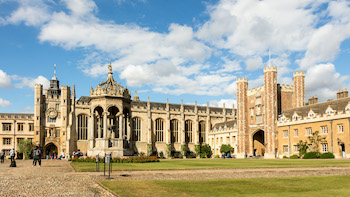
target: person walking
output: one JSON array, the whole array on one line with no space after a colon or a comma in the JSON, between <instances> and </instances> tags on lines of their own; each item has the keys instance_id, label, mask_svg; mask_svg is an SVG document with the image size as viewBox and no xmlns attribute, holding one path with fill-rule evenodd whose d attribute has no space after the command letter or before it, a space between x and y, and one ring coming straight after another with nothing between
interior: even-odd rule
<instances>
[{"instance_id":1,"label":"person walking","mask_svg":"<svg viewBox=\"0 0 350 197\"><path fill-rule=\"evenodd\" d=\"M41 151L39 147L37 145L35 149L33 152L33 158L34 156L33 162L33 166L36 166L37 161L39 163L39 167L41 167Z\"/></svg>"},{"instance_id":2,"label":"person walking","mask_svg":"<svg viewBox=\"0 0 350 197\"><path fill-rule=\"evenodd\" d=\"M9 155L10 153L11 161L11 162L15 160L15 150L13 149L11 149Z\"/></svg>"},{"instance_id":3,"label":"person walking","mask_svg":"<svg viewBox=\"0 0 350 197\"><path fill-rule=\"evenodd\" d=\"M3 148L2 151L1 150L0 155L1 163L4 163L5 153Z\"/></svg>"}]
</instances>

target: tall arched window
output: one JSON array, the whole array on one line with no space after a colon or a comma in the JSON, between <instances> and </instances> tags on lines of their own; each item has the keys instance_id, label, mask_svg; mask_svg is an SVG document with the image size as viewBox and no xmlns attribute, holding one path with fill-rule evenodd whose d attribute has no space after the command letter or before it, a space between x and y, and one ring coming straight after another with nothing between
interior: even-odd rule
<instances>
[{"instance_id":1,"label":"tall arched window","mask_svg":"<svg viewBox=\"0 0 350 197\"><path fill-rule=\"evenodd\" d=\"M190 120L186 120L185 123L185 143L189 143L193 142L192 139L192 121Z\"/></svg>"},{"instance_id":2,"label":"tall arched window","mask_svg":"<svg viewBox=\"0 0 350 197\"><path fill-rule=\"evenodd\" d=\"M171 143L177 143L178 141L178 137L179 125L179 121L175 119L173 121L172 119L170 123L171 139Z\"/></svg>"},{"instance_id":3,"label":"tall arched window","mask_svg":"<svg viewBox=\"0 0 350 197\"><path fill-rule=\"evenodd\" d=\"M133 141L141 141L141 119L137 117L136 117L132 119L132 137Z\"/></svg>"},{"instance_id":4,"label":"tall arched window","mask_svg":"<svg viewBox=\"0 0 350 197\"><path fill-rule=\"evenodd\" d=\"M205 134L206 130L205 125L205 121L200 121L199 124L199 143L201 143L205 142Z\"/></svg>"},{"instance_id":5,"label":"tall arched window","mask_svg":"<svg viewBox=\"0 0 350 197\"><path fill-rule=\"evenodd\" d=\"M79 115L78 118L78 140L87 140L88 126L88 117L85 115Z\"/></svg>"},{"instance_id":6,"label":"tall arched window","mask_svg":"<svg viewBox=\"0 0 350 197\"><path fill-rule=\"evenodd\" d=\"M156 119L155 123L156 139L154 139L158 142L163 142L164 140L164 122L163 120L159 118L160 119Z\"/></svg>"}]
</instances>

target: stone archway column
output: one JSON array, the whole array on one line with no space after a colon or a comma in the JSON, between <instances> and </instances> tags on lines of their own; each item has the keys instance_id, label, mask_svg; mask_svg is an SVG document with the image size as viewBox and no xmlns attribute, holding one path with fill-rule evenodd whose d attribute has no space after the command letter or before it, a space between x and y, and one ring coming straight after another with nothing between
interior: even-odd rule
<instances>
[{"instance_id":1,"label":"stone archway column","mask_svg":"<svg viewBox=\"0 0 350 197\"><path fill-rule=\"evenodd\" d=\"M130 121L131 119L129 114L126 119L127 123L126 126L127 126L126 130L127 128L127 140L129 140L130 142L131 138L131 126L130 122L132 121Z\"/></svg>"},{"instance_id":2,"label":"stone archway column","mask_svg":"<svg viewBox=\"0 0 350 197\"><path fill-rule=\"evenodd\" d=\"M107 137L107 112L104 112L103 115L103 138L106 139Z\"/></svg>"},{"instance_id":3,"label":"stone archway column","mask_svg":"<svg viewBox=\"0 0 350 197\"><path fill-rule=\"evenodd\" d=\"M119 132L118 130L119 134L119 139L122 138L123 140L123 114L120 114L119 117Z\"/></svg>"},{"instance_id":4,"label":"stone archway column","mask_svg":"<svg viewBox=\"0 0 350 197\"><path fill-rule=\"evenodd\" d=\"M94 131L95 119L95 115L96 114L92 113L89 120L89 147L87 148L93 148L93 141L95 138Z\"/></svg>"}]
</instances>

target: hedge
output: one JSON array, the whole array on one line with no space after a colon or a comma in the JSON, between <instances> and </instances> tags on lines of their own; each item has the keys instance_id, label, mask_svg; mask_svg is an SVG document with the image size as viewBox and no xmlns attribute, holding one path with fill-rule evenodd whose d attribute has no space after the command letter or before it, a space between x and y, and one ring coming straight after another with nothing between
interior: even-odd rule
<instances>
[{"instance_id":1,"label":"hedge","mask_svg":"<svg viewBox=\"0 0 350 197\"><path fill-rule=\"evenodd\" d=\"M324 153L320 155L320 159L328 159L335 158L334 154L329 152L325 153Z\"/></svg>"},{"instance_id":2,"label":"hedge","mask_svg":"<svg viewBox=\"0 0 350 197\"><path fill-rule=\"evenodd\" d=\"M111 158L111 163L140 163L155 162L159 162L159 159L155 156L137 156L135 157L131 157L123 158L117 157ZM72 159L72 162L82 162L95 163L96 161L96 157L78 157ZM101 157L103 158L99 158L99 163L104 163L105 158Z\"/></svg>"},{"instance_id":3,"label":"hedge","mask_svg":"<svg viewBox=\"0 0 350 197\"><path fill-rule=\"evenodd\" d=\"M317 152L309 152L305 154L303 158L304 159L315 159L319 157L319 153Z\"/></svg>"}]
</instances>

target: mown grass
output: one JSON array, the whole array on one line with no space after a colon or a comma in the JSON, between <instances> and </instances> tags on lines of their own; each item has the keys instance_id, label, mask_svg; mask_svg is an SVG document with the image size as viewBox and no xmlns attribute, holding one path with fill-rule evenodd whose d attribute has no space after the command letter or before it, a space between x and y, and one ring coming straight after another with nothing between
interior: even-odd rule
<instances>
[{"instance_id":1,"label":"mown grass","mask_svg":"<svg viewBox=\"0 0 350 197\"><path fill-rule=\"evenodd\" d=\"M338 166L350 166L350 160L324 160L316 159L318 160L285 159L281 160L277 159L273 160L267 160L261 159L257 160L251 159L174 159L170 160L160 160L160 162L148 163L112 163L112 171L137 170L171 170L194 169L211 169L220 168L224 169L231 168L271 168L294 167L315 167ZM72 166L79 172L91 172L96 170L96 163L71 162ZM100 170L103 170L103 164L100 164Z\"/></svg>"},{"instance_id":2,"label":"mown grass","mask_svg":"<svg viewBox=\"0 0 350 197\"><path fill-rule=\"evenodd\" d=\"M350 176L320 176L316 177L301 177L279 178L261 178L241 179L189 180L146 180L142 181L138 180L106 181L100 183L121 197L126 196L138 196L150 196L154 197L163 196L169 197L178 196L189 196L194 197L199 196L203 197L210 196L285 196L328 196L350 196Z\"/></svg>"}]
</instances>

